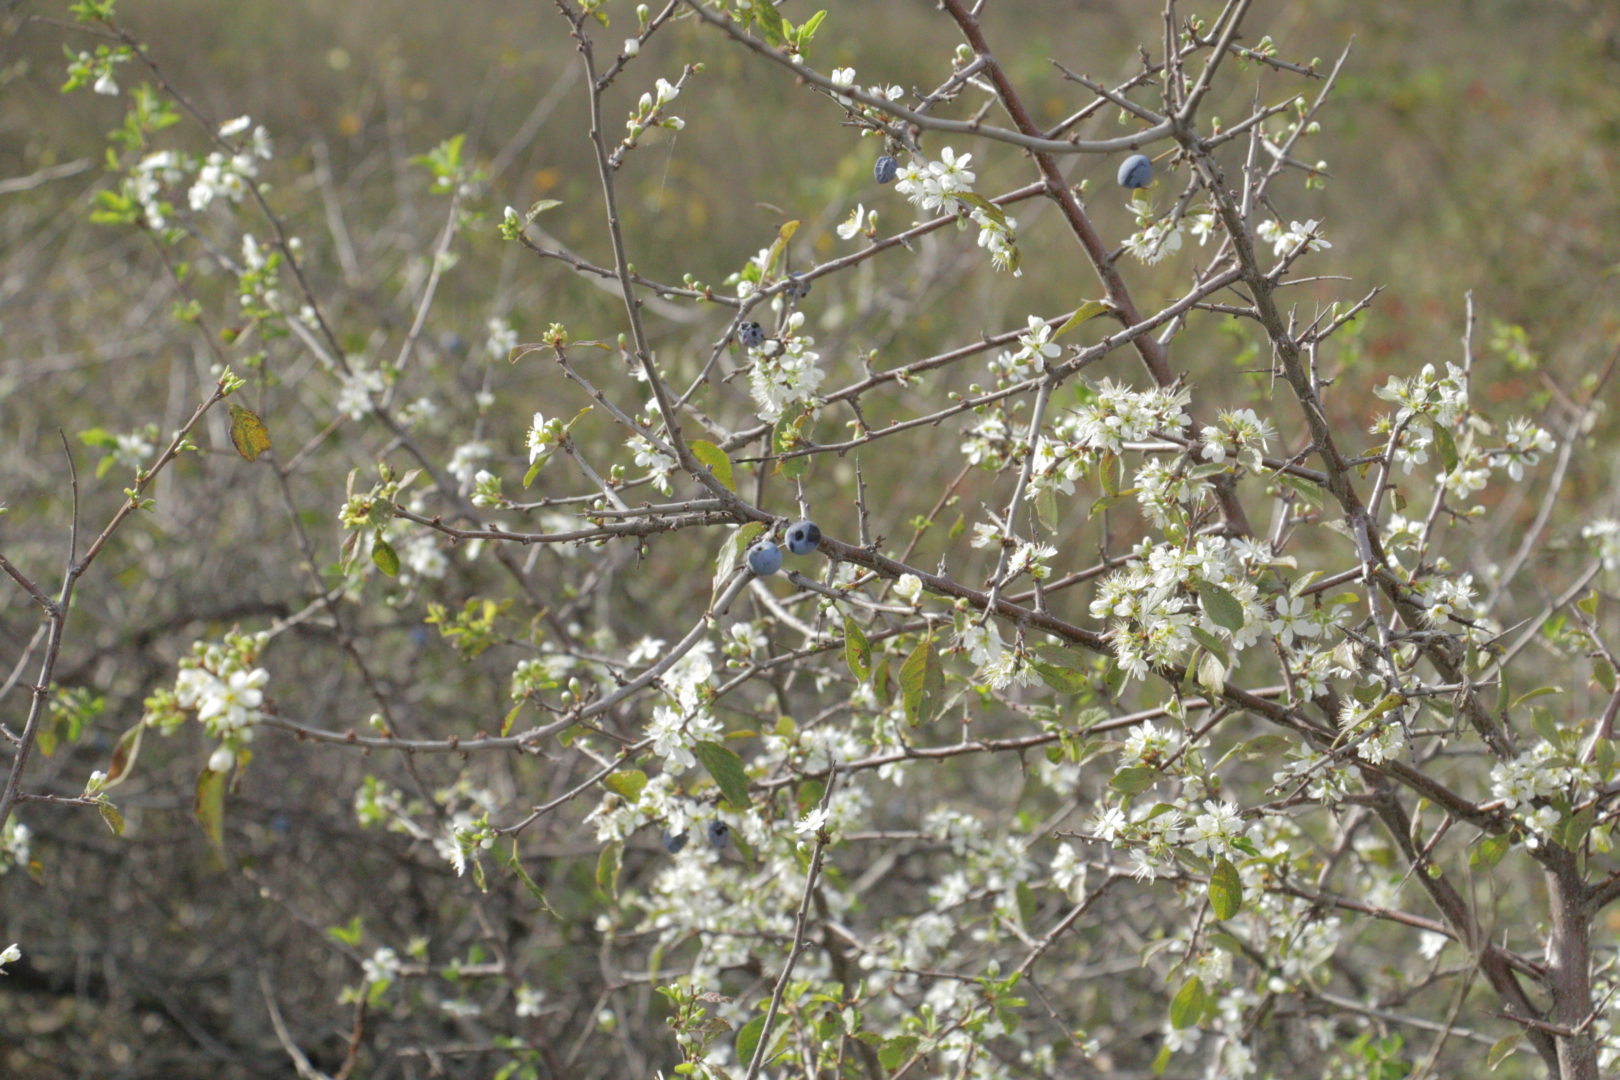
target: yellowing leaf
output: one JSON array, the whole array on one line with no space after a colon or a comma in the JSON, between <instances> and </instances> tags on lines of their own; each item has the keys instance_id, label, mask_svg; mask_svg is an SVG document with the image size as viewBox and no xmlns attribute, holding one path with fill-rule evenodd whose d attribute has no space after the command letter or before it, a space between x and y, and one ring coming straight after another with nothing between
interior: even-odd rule
<instances>
[{"instance_id":1,"label":"yellowing leaf","mask_svg":"<svg viewBox=\"0 0 1620 1080\"><path fill-rule=\"evenodd\" d=\"M227 774L206 768L198 779L194 803L195 814L216 853L223 857L223 805Z\"/></svg>"},{"instance_id":2,"label":"yellowing leaf","mask_svg":"<svg viewBox=\"0 0 1620 1080\"><path fill-rule=\"evenodd\" d=\"M230 437L239 454L246 460L251 462L272 446L268 430L260 417L250 410L233 402L230 406Z\"/></svg>"},{"instance_id":3,"label":"yellowing leaf","mask_svg":"<svg viewBox=\"0 0 1620 1080\"><path fill-rule=\"evenodd\" d=\"M1111 310L1108 304L1102 301L1085 301L1077 309L1051 336L1054 341L1073 329L1095 317L1105 314Z\"/></svg>"},{"instance_id":4,"label":"yellowing leaf","mask_svg":"<svg viewBox=\"0 0 1620 1080\"><path fill-rule=\"evenodd\" d=\"M689 445L694 457L710 468L717 480L728 489L735 490L733 475L733 463L721 448L713 443L702 440L693 440Z\"/></svg>"},{"instance_id":5,"label":"yellowing leaf","mask_svg":"<svg viewBox=\"0 0 1620 1080\"><path fill-rule=\"evenodd\" d=\"M111 789L126 778L138 755L145 724L138 722L120 737L114 749L111 760L106 770L102 790Z\"/></svg>"}]
</instances>

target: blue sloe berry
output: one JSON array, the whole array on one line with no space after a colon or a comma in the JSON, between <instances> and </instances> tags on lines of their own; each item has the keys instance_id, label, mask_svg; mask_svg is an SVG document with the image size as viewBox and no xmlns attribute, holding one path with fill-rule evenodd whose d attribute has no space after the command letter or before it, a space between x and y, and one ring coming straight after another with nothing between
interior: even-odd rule
<instances>
[{"instance_id":1,"label":"blue sloe berry","mask_svg":"<svg viewBox=\"0 0 1620 1080\"><path fill-rule=\"evenodd\" d=\"M801 520L790 525L785 534L786 545L791 553L798 555L806 555L816 550L822 537L821 530L812 520Z\"/></svg>"},{"instance_id":2,"label":"blue sloe berry","mask_svg":"<svg viewBox=\"0 0 1620 1080\"><path fill-rule=\"evenodd\" d=\"M796 275L791 275L784 290L785 294L790 298L797 300L807 297L811 290L811 283Z\"/></svg>"},{"instance_id":3,"label":"blue sloe berry","mask_svg":"<svg viewBox=\"0 0 1620 1080\"><path fill-rule=\"evenodd\" d=\"M746 561L749 569L758 576L766 576L776 573L782 566L783 558L780 548L770 539L761 539L748 548Z\"/></svg>"},{"instance_id":4,"label":"blue sloe berry","mask_svg":"<svg viewBox=\"0 0 1620 1080\"><path fill-rule=\"evenodd\" d=\"M874 177L879 185L885 185L890 183L896 178L898 167L895 158L889 155L883 155L876 159L874 166Z\"/></svg>"},{"instance_id":5,"label":"blue sloe berry","mask_svg":"<svg viewBox=\"0 0 1620 1080\"><path fill-rule=\"evenodd\" d=\"M712 819L707 826L707 837L711 846L717 850L724 850L730 841L730 827L725 821L718 819Z\"/></svg>"},{"instance_id":6,"label":"blue sloe berry","mask_svg":"<svg viewBox=\"0 0 1620 1080\"><path fill-rule=\"evenodd\" d=\"M758 322L747 321L740 324L736 332L737 341L747 348L757 348L765 341L765 335L763 329Z\"/></svg>"},{"instance_id":7,"label":"blue sloe berry","mask_svg":"<svg viewBox=\"0 0 1620 1080\"><path fill-rule=\"evenodd\" d=\"M661 841L665 849L671 854L679 853L686 845L688 841L688 835L686 831L675 834L666 828L662 830Z\"/></svg>"},{"instance_id":8,"label":"blue sloe berry","mask_svg":"<svg viewBox=\"0 0 1620 1080\"><path fill-rule=\"evenodd\" d=\"M1145 188L1153 182L1154 172L1152 163L1146 155L1136 154L1126 159L1121 165L1118 172L1118 183L1123 187L1129 189Z\"/></svg>"}]
</instances>

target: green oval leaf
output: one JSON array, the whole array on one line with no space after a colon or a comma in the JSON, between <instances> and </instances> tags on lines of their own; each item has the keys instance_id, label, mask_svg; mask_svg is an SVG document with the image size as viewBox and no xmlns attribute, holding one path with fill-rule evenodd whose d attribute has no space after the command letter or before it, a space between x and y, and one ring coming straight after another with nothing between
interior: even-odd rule
<instances>
[{"instance_id":1,"label":"green oval leaf","mask_svg":"<svg viewBox=\"0 0 1620 1080\"><path fill-rule=\"evenodd\" d=\"M603 782L605 787L631 802L637 801L648 780L647 774L639 770L624 770L609 775Z\"/></svg>"},{"instance_id":2,"label":"green oval leaf","mask_svg":"<svg viewBox=\"0 0 1620 1080\"><path fill-rule=\"evenodd\" d=\"M932 637L926 637L913 649L901 666L899 680L903 703L908 722L915 724L931 720L937 716L943 705L944 693L944 678L941 666L934 649Z\"/></svg>"},{"instance_id":3,"label":"green oval leaf","mask_svg":"<svg viewBox=\"0 0 1620 1080\"><path fill-rule=\"evenodd\" d=\"M1217 861L1209 880L1209 899L1216 918L1224 921L1233 917L1240 911L1242 902L1242 884L1237 868L1230 860L1223 857Z\"/></svg>"},{"instance_id":4,"label":"green oval leaf","mask_svg":"<svg viewBox=\"0 0 1620 1080\"><path fill-rule=\"evenodd\" d=\"M622 866L623 842L615 841L605 847L599 856L595 877L597 885L604 893L616 898L619 877Z\"/></svg>"},{"instance_id":5,"label":"green oval leaf","mask_svg":"<svg viewBox=\"0 0 1620 1080\"><path fill-rule=\"evenodd\" d=\"M850 617L846 615L844 621L845 658L851 672L857 680L863 682L868 678L871 668L871 651L869 642L859 625Z\"/></svg>"},{"instance_id":6,"label":"green oval leaf","mask_svg":"<svg viewBox=\"0 0 1620 1080\"><path fill-rule=\"evenodd\" d=\"M740 757L733 751L718 743L710 741L698 741L694 747L694 754L713 779L729 803L738 808L748 807L750 801L748 793L749 780Z\"/></svg>"},{"instance_id":7,"label":"green oval leaf","mask_svg":"<svg viewBox=\"0 0 1620 1080\"><path fill-rule=\"evenodd\" d=\"M718 481L729 490L735 490L733 463L727 454L716 444L702 440L695 440L688 444L694 456L711 470Z\"/></svg>"},{"instance_id":8,"label":"green oval leaf","mask_svg":"<svg viewBox=\"0 0 1620 1080\"><path fill-rule=\"evenodd\" d=\"M765 1027L766 1018L763 1014L753 1018L740 1028L735 1041L736 1061L740 1063L747 1063L751 1062Z\"/></svg>"},{"instance_id":9,"label":"green oval leaf","mask_svg":"<svg viewBox=\"0 0 1620 1080\"><path fill-rule=\"evenodd\" d=\"M1245 623L1243 606L1240 601L1227 590L1218 585L1206 581L1200 583L1198 591L1200 604L1203 610L1216 625L1235 633L1241 630Z\"/></svg>"},{"instance_id":10,"label":"green oval leaf","mask_svg":"<svg viewBox=\"0 0 1620 1080\"><path fill-rule=\"evenodd\" d=\"M372 560L379 570L389 577L396 577L400 569L400 560L397 553L388 542L379 535L375 538L372 550Z\"/></svg>"},{"instance_id":11,"label":"green oval leaf","mask_svg":"<svg viewBox=\"0 0 1620 1080\"><path fill-rule=\"evenodd\" d=\"M1186 981L1173 999L1170 1008L1170 1018L1173 1029L1181 1030L1196 1025L1203 1012L1206 1004L1207 996L1201 980L1198 976L1193 976Z\"/></svg>"}]
</instances>

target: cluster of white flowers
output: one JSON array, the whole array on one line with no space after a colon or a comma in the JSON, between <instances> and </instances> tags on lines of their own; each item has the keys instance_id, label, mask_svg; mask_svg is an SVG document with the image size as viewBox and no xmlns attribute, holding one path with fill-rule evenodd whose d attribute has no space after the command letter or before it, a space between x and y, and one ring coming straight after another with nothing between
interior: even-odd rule
<instances>
[{"instance_id":1,"label":"cluster of white flowers","mask_svg":"<svg viewBox=\"0 0 1620 1080\"><path fill-rule=\"evenodd\" d=\"M1602 519L1582 528L1581 536L1593 545L1596 555L1601 561L1603 568L1608 571L1620 570L1620 520L1610 519Z\"/></svg>"},{"instance_id":2,"label":"cluster of white flowers","mask_svg":"<svg viewBox=\"0 0 1620 1080\"><path fill-rule=\"evenodd\" d=\"M1500 799L1509 810L1517 810L1537 799L1546 799L1563 794L1571 794L1573 802L1580 802L1592 796L1596 780L1595 765L1572 760L1555 746L1546 742L1541 742L1511 761L1496 763L1491 772L1491 789L1493 797Z\"/></svg>"},{"instance_id":3,"label":"cluster of white flowers","mask_svg":"<svg viewBox=\"0 0 1620 1080\"><path fill-rule=\"evenodd\" d=\"M448 571L448 558L434 534L425 532L411 532L402 538L397 547L404 569L417 578L432 579L442 579Z\"/></svg>"},{"instance_id":4,"label":"cluster of white flowers","mask_svg":"<svg viewBox=\"0 0 1620 1080\"><path fill-rule=\"evenodd\" d=\"M519 343L518 333L508 320L500 316L491 316L486 321L486 330L485 349L490 358L504 361Z\"/></svg>"},{"instance_id":5,"label":"cluster of white flowers","mask_svg":"<svg viewBox=\"0 0 1620 1080\"><path fill-rule=\"evenodd\" d=\"M487 443L475 440L460 445L455 448L446 466L446 471L464 486L473 482L482 463L488 460L493 454L493 450Z\"/></svg>"},{"instance_id":6,"label":"cluster of white flowers","mask_svg":"<svg viewBox=\"0 0 1620 1080\"><path fill-rule=\"evenodd\" d=\"M670 478L676 467L677 463L674 457L658 449L647 439L640 435L633 435L625 443L632 453L636 465L649 471L652 485L664 495L671 495L674 487Z\"/></svg>"},{"instance_id":7,"label":"cluster of white flowers","mask_svg":"<svg viewBox=\"0 0 1620 1080\"><path fill-rule=\"evenodd\" d=\"M368 367L357 360L351 362L348 373L341 375L337 399L335 405L336 411L352 420L360 420L369 414L373 407L373 397L382 393L387 386L382 371Z\"/></svg>"},{"instance_id":8,"label":"cluster of white flowers","mask_svg":"<svg viewBox=\"0 0 1620 1080\"><path fill-rule=\"evenodd\" d=\"M1055 327L1039 315L1027 315L1027 331L1018 337L1019 347L1016 351L1002 351L989 362L990 372L997 377L998 385L1008 385L1022 382L1042 374L1049 360L1059 357L1063 349L1051 340Z\"/></svg>"},{"instance_id":9,"label":"cluster of white flowers","mask_svg":"<svg viewBox=\"0 0 1620 1080\"><path fill-rule=\"evenodd\" d=\"M184 159L172 149L148 153L130 170L123 182L123 193L141 207L146 225L154 230L161 230L167 226L170 207L162 197L165 188L178 184L183 176Z\"/></svg>"},{"instance_id":10,"label":"cluster of white flowers","mask_svg":"<svg viewBox=\"0 0 1620 1080\"><path fill-rule=\"evenodd\" d=\"M801 332L805 319L804 312L795 311L789 316L779 338L751 350L750 388L760 419L773 423L781 417L788 407L797 403L812 401L825 376L825 372L819 365L820 355L812 349L815 339Z\"/></svg>"},{"instance_id":11,"label":"cluster of white flowers","mask_svg":"<svg viewBox=\"0 0 1620 1080\"><path fill-rule=\"evenodd\" d=\"M1293 221L1286 230L1277 220L1262 221L1256 228L1257 236L1273 245L1274 255L1280 257L1302 247L1304 251L1311 252L1331 248L1331 244L1320 235L1320 223L1313 218L1304 222Z\"/></svg>"},{"instance_id":12,"label":"cluster of white flowers","mask_svg":"<svg viewBox=\"0 0 1620 1080\"><path fill-rule=\"evenodd\" d=\"M1249 471L1259 473L1262 468L1262 456L1277 433L1270 423L1260 418L1251 408L1223 410L1217 414L1217 425L1205 426L1201 433L1203 442L1202 455L1205 460L1223 464L1229 455Z\"/></svg>"},{"instance_id":13,"label":"cluster of white flowers","mask_svg":"<svg viewBox=\"0 0 1620 1080\"><path fill-rule=\"evenodd\" d=\"M977 174L969 167L973 154L958 155L953 148L946 146L937 161L915 155L897 171L895 189L920 210L930 213L965 213L967 219L979 227L978 244L989 252L996 267L1020 275L1016 242L1017 220L991 204L974 196L973 189Z\"/></svg>"},{"instance_id":14,"label":"cluster of white flowers","mask_svg":"<svg viewBox=\"0 0 1620 1080\"><path fill-rule=\"evenodd\" d=\"M1083 405L1067 420L1056 425L1057 434L1087 448L1100 449L1116 454L1122 453L1124 442L1146 440L1156 429L1176 433L1189 426L1191 422L1185 411L1192 395L1187 388L1154 388L1142 392L1104 378L1089 402Z\"/></svg>"},{"instance_id":15,"label":"cluster of white flowers","mask_svg":"<svg viewBox=\"0 0 1620 1080\"><path fill-rule=\"evenodd\" d=\"M679 96L680 87L661 77L656 79L654 91L641 94L635 110L631 112L626 122L627 134L626 145L632 145L649 126L657 125L676 131L684 129L684 120L678 116L664 115L665 108ZM634 42L626 42L627 50Z\"/></svg>"},{"instance_id":16,"label":"cluster of white flowers","mask_svg":"<svg viewBox=\"0 0 1620 1080\"><path fill-rule=\"evenodd\" d=\"M269 678L266 670L255 665L256 658L268 642L268 634L249 635L230 634L219 643L195 642L191 656L182 658L173 693L174 705L191 713L220 744L210 758L209 769L221 773L231 768L242 745L252 740L255 726L263 720L263 689Z\"/></svg>"},{"instance_id":17,"label":"cluster of white flowers","mask_svg":"<svg viewBox=\"0 0 1620 1080\"><path fill-rule=\"evenodd\" d=\"M1555 439L1549 433L1527 418L1515 418L1509 422L1504 433L1505 446L1493 453L1493 460L1500 466L1505 459L1506 470L1513 481L1523 480L1524 467L1537 465L1542 455L1552 452L1556 447Z\"/></svg>"},{"instance_id":18,"label":"cluster of white flowers","mask_svg":"<svg viewBox=\"0 0 1620 1080\"><path fill-rule=\"evenodd\" d=\"M239 204L247 195L250 181L258 176L260 161L269 160L273 153L268 133L262 125L254 127L250 118L244 115L221 126L219 133L222 139L233 139L252 128L251 136L230 154L218 151L209 154L196 173L196 177L188 192L188 202L194 212L204 211L218 198Z\"/></svg>"},{"instance_id":19,"label":"cluster of white flowers","mask_svg":"<svg viewBox=\"0 0 1620 1080\"><path fill-rule=\"evenodd\" d=\"M652 752L663 759L665 769L671 772L683 772L694 767L697 762L692 749L698 741L718 739L722 732L719 722L706 711L700 711L688 716L682 714L680 710L667 705L661 705L654 708L652 717L646 727L646 733L652 740Z\"/></svg>"},{"instance_id":20,"label":"cluster of white flowers","mask_svg":"<svg viewBox=\"0 0 1620 1080\"><path fill-rule=\"evenodd\" d=\"M1123 241L1127 252L1145 264L1152 265L1180 250L1183 242L1182 230L1179 223L1167 218L1156 221L1151 221Z\"/></svg>"},{"instance_id":21,"label":"cluster of white flowers","mask_svg":"<svg viewBox=\"0 0 1620 1080\"><path fill-rule=\"evenodd\" d=\"M376 984L391 982L401 970L402 964L397 952L392 948L384 946L375 950L371 956L361 960L362 976L367 983Z\"/></svg>"},{"instance_id":22,"label":"cluster of white flowers","mask_svg":"<svg viewBox=\"0 0 1620 1080\"><path fill-rule=\"evenodd\" d=\"M1133 201L1132 208L1136 215L1137 231L1123 241L1123 249L1144 264L1154 265L1183 247L1183 233L1190 232L1202 248L1215 233L1217 218L1213 210L1205 209L1181 216L1156 217L1150 200L1144 194Z\"/></svg>"},{"instance_id":23,"label":"cluster of white flowers","mask_svg":"<svg viewBox=\"0 0 1620 1080\"><path fill-rule=\"evenodd\" d=\"M560 447L566 435L566 427L560 419L548 420L538 411L533 414L533 421L526 435L525 443L528 454L528 459L531 466L545 461Z\"/></svg>"},{"instance_id":24,"label":"cluster of white flowers","mask_svg":"<svg viewBox=\"0 0 1620 1080\"><path fill-rule=\"evenodd\" d=\"M27 865L31 852L31 829L12 816L0 833L0 876L19 865Z\"/></svg>"}]
</instances>

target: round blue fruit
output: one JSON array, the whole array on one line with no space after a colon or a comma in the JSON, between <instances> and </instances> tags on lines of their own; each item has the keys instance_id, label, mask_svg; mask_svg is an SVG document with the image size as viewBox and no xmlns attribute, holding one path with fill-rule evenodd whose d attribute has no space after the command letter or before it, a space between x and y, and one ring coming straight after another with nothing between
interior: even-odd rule
<instances>
[{"instance_id":1,"label":"round blue fruit","mask_svg":"<svg viewBox=\"0 0 1620 1080\"><path fill-rule=\"evenodd\" d=\"M707 837L711 846L717 850L723 850L728 844L730 840L730 827L726 822L719 819L712 819L707 826Z\"/></svg>"},{"instance_id":2,"label":"round blue fruit","mask_svg":"<svg viewBox=\"0 0 1620 1080\"><path fill-rule=\"evenodd\" d=\"M813 521L801 520L790 525L785 534L786 545L791 553L798 555L806 555L816 550L821 540L821 530Z\"/></svg>"},{"instance_id":3,"label":"round blue fruit","mask_svg":"<svg viewBox=\"0 0 1620 1080\"><path fill-rule=\"evenodd\" d=\"M671 833L667 828L662 831L661 841L665 849L671 854L679 853L686 845L688 841L688 834L684 830L678 834Z\"/></svg>"},{"instance_id":4,"label":"round blue fruit","mask_svg":"<svg viewBox=\"0 0 1620 1080\"><path fill-rule=\"evenodd\" d=\"M811 290L811 283L796 275L791 275L786 286L783 291L791 299L799 300L808 296Z\"/></svg>"},{"instance_id":5,"label":"round blue fruit","mask_svg":"<svg viewBox=\"0 0 1620 1080\"><path fill-rule=\"evenodd\" d=\"M782 566L783 556L780 548L770 539L761 539L748 548L746 560L748 568L757 576L766 576L776 573Z\"/></svg>"},{"instance_id":6,"label":"round blue fruit","mask_svg":"<svg viewBox=\"0 0 1620 1080\"><path fill-rule=\"evenodd\" d=\"M1118 183L1123 187L1129 189L1138 189L1148 187L1154 180L1154 171L1152 163L1146 155L1136 154L1126 159L1121 165L1118 172Z\"/></svg>"},{"instance_id":7,"label":"round blue fruit","mask_svg":"<svg viewBox=\"0 0 1620 1080\"><path fill-rule=\"evenodd\" d=\"M757 348L765 341L765 335L763 329L758 322L748 321L740 324L736 332L737 339L745 348Z\"/></svg>"},{"instance_id":8,"label":"round blue fruit","mask_svg":"<svg viewBox=\"0 0 1620 1080\"><path fill-rule=\"evenodd\" d=\"M894 157L887 155L881 155L874 164L874 177L879 185L890 184L897 176L898 166Z\"/></svg>"}]
</instances>

